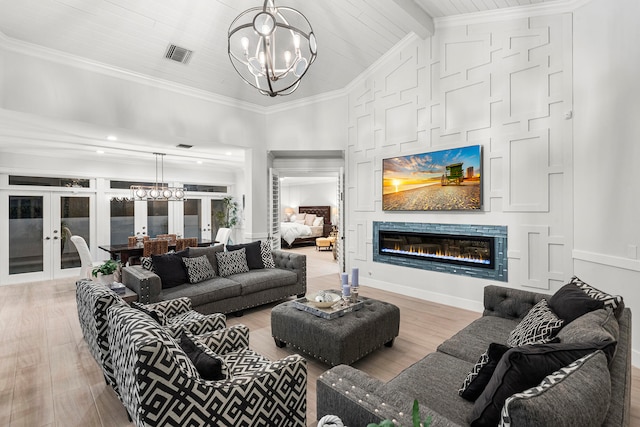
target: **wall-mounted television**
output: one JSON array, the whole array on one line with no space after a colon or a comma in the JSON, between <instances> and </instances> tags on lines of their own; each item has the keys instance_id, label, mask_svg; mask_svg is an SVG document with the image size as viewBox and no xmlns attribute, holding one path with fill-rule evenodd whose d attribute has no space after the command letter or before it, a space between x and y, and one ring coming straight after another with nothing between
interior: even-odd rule
<instances>
[{"instance_id":1,"label":"wall-mounted television","mask_svg":"<svg viewBox=\"0 0 640 427\"><path fill-rule=\"evenodd\" d=\"M383 211L421 211L444 210L479 210L482 206L482 183L481 179L482 149L480 145L470 146L383 159Z\"/></svg>"}]
</instances>

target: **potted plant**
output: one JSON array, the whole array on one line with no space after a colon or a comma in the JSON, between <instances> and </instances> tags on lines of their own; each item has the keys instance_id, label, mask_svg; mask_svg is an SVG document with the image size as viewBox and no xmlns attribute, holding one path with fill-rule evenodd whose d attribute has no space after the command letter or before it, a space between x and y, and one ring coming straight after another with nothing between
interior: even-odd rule
<instances>
[{"instance_id":1,"label":"potted plant","mask_svg":"<svg viewBox=\"0 0 640 427\"><path fill-rule=\"evenodd\" d=\"M111 259L109 259L99 266L94 268L92 271L92 276L97 278L103 283L108 285L114 281L114 273L120 270L120 263Z\"/></svg>"},{"instance_id":2,"label":"potted plant","mask_svg":"<svg viewBox=\"0 0 640 427\"><path fill-rule=\"evenodd\" d=\"M232 228L239 223L238 210L238 205L230 195L222 199L222 204L223 206L221 210L215 212L215 217L218 227Z\"/></svg>"},{"instance_id":3,"label":"potted plant","mask_svg":"<svg viewBox=\"0 0 640 427\"><path fill-rule=\"evenodd\" d=\"M412 417L413 427L429 427L432 420L431 416L428 416L425 420L421 421L419 411L419 405L417 400L414 400L412 411ZM392 421L387 419L378 424L372 423L368 424L367 427L397 427L399 426Z\"/></svg>"}]
</instances>

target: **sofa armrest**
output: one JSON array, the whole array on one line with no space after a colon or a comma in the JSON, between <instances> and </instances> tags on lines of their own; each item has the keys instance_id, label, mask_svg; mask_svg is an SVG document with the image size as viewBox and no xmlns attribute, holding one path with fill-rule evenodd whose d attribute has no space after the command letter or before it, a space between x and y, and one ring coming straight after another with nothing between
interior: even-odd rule
<instances>
[{"instance_id":1,"label":"sofa armrest","mask_svg":"<svg viewBox=\"0 0 640 427\"><path fill-rule=\"evenodd\" d=\"M488 315L515 320L522 319L530 310L530 309L542 299L549 299L551 295L493 285L489 285L484 288L484 308L483 317Z\"/></svg>"},{"instance_id":2,"label":"sofa armrest","mask_svg":"<svg viewBox=\"0 0 640 427\"><path fill-rule=\"evenodd\" d=\"M307 275L306 256L307 255L278 250L272 250L275 266L276 268L287 269L296 272L297 276L297 284L302 285L304 289L303 295L306 291Z\"/></svg>"},{"instance_id":3,"label":"sofa armrest","mask_svg":"<svg viewBox=\"0 0 640 427\"><path fill-rule=\"evenodd\" d=\"M245 325L240 324L204 334L198 335L195 338L201 343L209 348L214 352L218 354L224 354L249 347L249 330Z\"/></svg>"},{"instance_id":4,"label":"sofa armrest","mask_svg":"<svg viewBox=\"0 0 640 427\"><path fill-rule=\"evenodd\" d=\"M192 310L192 306L190 298L186 297L181 297L170 300L147 304L147 308L160 312L167 317L174 317L188 312Z\"/></svg>"},{"instance_id":5,"label":"sofa armrest","mask_svg":"<svg viewBox=\"0 0 640 427\"><path fill-rule=\"evenodd\" d=\"M125 286L135 292L138 296L138 302L145 304L156 302L160 300L160 295L162 286L160 277L154 273L145 269L138 265L124 267L122 270L122 281Z\"/></svg>"},{"instance_id":6,"label":"sofa armrest","mask_svg":"<svg viewBox=\"0 0 640 427\"><path fill-rule=\"evenodd\" d=\"M167 324L164 326L171 336L178 339L183 332L189 332L194 335L199 335L223 329L226 327L226 316L220 313L216 313L207 315L191 310L193 311L188 312L169 319Z\"/></svg>"},{"instance_id":7,"label":"sofa armrest","mask_svg":"<svg viewBox=\"0 0 640 427\"><path fill-rule=\"evenodd\" d=\"M412 418L412 410L414 398L396 390L385 390L387 384L359 370L347 365L338 365L327 371L318 377L316 385L317 411L317 419L329 414L339 416L345 426L365 426L370 423L378 423L385 419L394 421L396 425L413 425ZM421 420L431 415L434 425L454 425L448 419L426 407L423 403L420 407Z\"/></svg>"}]
</instances>

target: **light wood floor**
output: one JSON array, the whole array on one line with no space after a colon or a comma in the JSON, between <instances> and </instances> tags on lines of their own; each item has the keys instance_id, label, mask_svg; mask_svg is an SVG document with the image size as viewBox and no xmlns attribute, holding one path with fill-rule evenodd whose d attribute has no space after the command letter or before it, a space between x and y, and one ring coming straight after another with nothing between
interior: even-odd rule
<instances>
[{"instance_id":1,"label":"light wood floor","mask_svg":"<svg viewBox=\"0 0 640 427\"><path fill-rule=\"evenodd\" d=\"M105 385L100 369L90 354L82 337L77 317L75 298L75 280L59 280L0 287L0 426L106 426L131 426L127 419L126 412L111 389ZM391 379L405 368L436 348L444 340L466 325L481 314L374 289L362 287L361 295L387 300L401 308L401 333L391 348L384 347L360 360L353 366L385 381ZM245 323L250 329L251 348L272 359L284 357L292 351L288 348L280 349L275 346L270 333L270 311L274 304L245 312L243 317L228 316L228 324ZM312 246L293 250L308 255L308 287L310 291L337 287L339 282L337 264L333 261L331 252L317 252ZM329 367L314 360L308 360L308 426L316 426L316 378ZM632 426L640 426L640 369L633 367L632 402Z\"/></svg>"}]
</instances>

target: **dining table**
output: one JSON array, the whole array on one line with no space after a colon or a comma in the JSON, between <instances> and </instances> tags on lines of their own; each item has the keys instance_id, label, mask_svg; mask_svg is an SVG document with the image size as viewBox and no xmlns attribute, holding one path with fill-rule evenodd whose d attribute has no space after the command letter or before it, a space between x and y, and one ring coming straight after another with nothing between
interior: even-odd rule
<instances>
[{"instance_id":1,"label":"dining table","mask_svg":"<svg viewBox=\"0 0 640 427\"><path fill-rule=\"evenodd\" d=\"M120 261L122 265L126 265L130 258L137 257L138 261L143 254L143 243L137 243L133 245L126 244L98 245L99 249L109 252L111 259ZM206 239L199 240L197 246L202 247L210 246L213 242L213 241ZM175 250L177 244L169 242L168 250Z\"/></svg>"}]
</instances>

